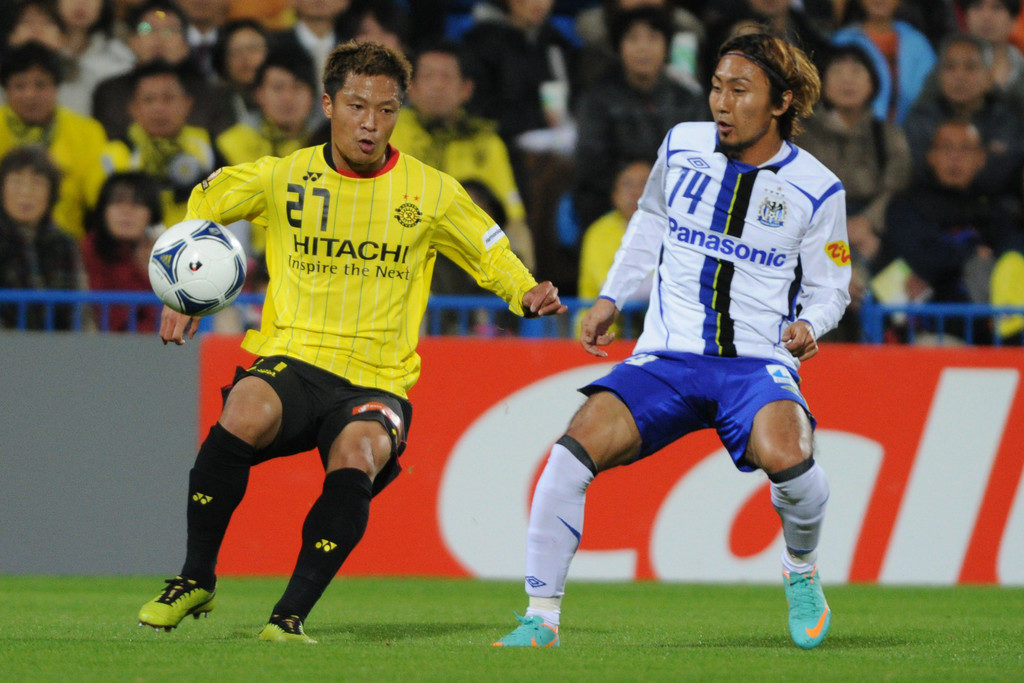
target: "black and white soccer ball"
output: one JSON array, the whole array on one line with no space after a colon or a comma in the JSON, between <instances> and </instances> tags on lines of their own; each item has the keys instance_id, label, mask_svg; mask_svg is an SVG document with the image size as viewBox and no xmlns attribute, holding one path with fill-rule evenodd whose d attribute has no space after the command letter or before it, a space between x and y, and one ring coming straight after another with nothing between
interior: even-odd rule
<instances>
[{"instance_id":1,"label":"black and white soccer ball","mask_svg":"<svg viewBox=\"0 0 1024 683\"><path fill-rule=\"evenodd\" d=\"M230 304L242 290L246 274L246 257L242 245L232 233L216 222L200 219L193 219L181 222L169 228L156 240L151 253L148 269L151 286L161 301L174 310L192 316L204 316L217 312Z\"/></svg>"}]
</instances>

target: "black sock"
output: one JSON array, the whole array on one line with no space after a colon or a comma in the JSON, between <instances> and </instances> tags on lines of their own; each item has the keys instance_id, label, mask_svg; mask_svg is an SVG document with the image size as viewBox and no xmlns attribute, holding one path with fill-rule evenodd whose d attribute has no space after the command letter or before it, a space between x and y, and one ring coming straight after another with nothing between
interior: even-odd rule
<instances>
[{"instance_id":1,"label":"black sock","mask_svg":"<svg viewBox=\"0 0 1024 683\"><path fill-rule=\"evenodd\" d=\"M180 575L196 580L205 589L212 590L215 583L215 568L219 549L232 514L244 495L255 448L229 432L217 423L210 430L200 449L189 477L187 516L188 537L186 559Z\"/></svg>"},{"instance_id":2,"label":"black sock","mask_svg":"<svg viewBox=\"0 0 1024 683\"><path fill-rule=\"evenodd\" d=\"M283 595L274 608L273 614L296 615L304 620L327 586L337 573L346 558L362 537L367 525L372 487L370 477L359 469L345 468L326 474L321 496L315 502L307 516L302 529L302 545L293 574Z\"/></svg>"}]
</instances>

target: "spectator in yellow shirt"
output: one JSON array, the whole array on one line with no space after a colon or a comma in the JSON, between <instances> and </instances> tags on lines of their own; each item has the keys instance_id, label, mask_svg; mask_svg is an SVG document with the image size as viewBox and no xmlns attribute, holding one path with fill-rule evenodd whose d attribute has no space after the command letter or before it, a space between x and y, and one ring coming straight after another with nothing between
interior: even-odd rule
<instances>
[{"instance_id":1,"label":"spectator in yellow shirt","mask_svg":"<svg viewBox=\"0 0 1024 683\"><path fill-rule=\"evenodd\" d=\"M193 104L177 69L164 62L154 60L139 67L133 72L134 87L128 110L132 120L128 130L128 144L119 140L108 144L103 155L103 164L107 173L132 170L142 171L156 178L162 185L163 223L169 226L181 221L186 213L188 196L194 186L213 171L216 165L213 147L207 130L185 124Z\"/></svg>"},{"instance_id":2,"label":"spectator in yellow shirt","mask_svg":"<svg viewBox=\"0 0 1024 683\"><path fill-rule=\"evenodd\" d=\"M236 124L216 138L217 149L230 166L250 162L267 155L283 157L307 145L309 134L307 124L317 88L313 73L313 65L305 56L297 53L274 52L270 54L258 69L254 81L254 96L261 115L261 122L256 126L243 123Z\"/></svg>"},{"instance_id":3,"label":"spectator in yellow shirt","mask_svg":"<svg viewBox=\"0 0 1024 683\"><path fill-rule=\"evenodd\" d=\"M7 104L0 108L0 157L16 146L37 145L44 148L62 173L63 178L52 217L56 225L75 238L82 237L85 212L95 201L104 178L99 156L108 140L99 122L57 105L57 90L61 75L60 55L38 43L28 42L9 51L0 64L0 81Z\"/></svg>"},{"instance_id":4,"label":"spectator in yellow shirt","mask_svg":"<svg viewBox=\"0 0 1024 683\"><path fill-rule=\"evenodd\" d=\"M582 299L596 299L599 295L606 276L627 228L629 221L636 209L652 167L648 162L636 161L623 166L614 179L611 196L613 210L603 215L587 228L582 239L578 286L578 296ZM649 297L651 280L648 276L629 301L645 300ZM638 335L642 317L631 320L631 331ZM615 332L618 337L622 335L621 327L616 323Z\"/></svg>"},{"instance_id":5,"label":"spectator in yellow shirt","mask_svg":"<svg viewBox=\"0 0 1024 683\"><path fill-rule=\"evenodd\" d=\"M463 107L472 96L474 85L462 68L457 47L449 42L438 42L421 50L415 59L414 75L408 91L409 106L401 109L391 142L400 150L462 181L475 180L482 182L499 198L509 221L504 227L514 251L528 268L534 268L535 261L532 236L526 222L526 212L514 179L508 151L492 121L468 115Z\"/></svg>"},{"instance_id":6,"label":"spectator in yellow shirt","mask_svg":"<svg viewBox=\"0 0 1024 683\"><path fill-rule=\"evenodd\" d=\"M255 126L239 122L216 138L216 149L229 166L255 161L264 156L284 157L309 144L310 132L307 127L313 105L315 93L319 91L314 77L312 61L304 53L278 51L270 54L258 69L254 79L254 97L261 115L261 121ZM261 255L265 247L265 231L249 229L251 252L255 256Z\"/></svg>"}]
</instances>

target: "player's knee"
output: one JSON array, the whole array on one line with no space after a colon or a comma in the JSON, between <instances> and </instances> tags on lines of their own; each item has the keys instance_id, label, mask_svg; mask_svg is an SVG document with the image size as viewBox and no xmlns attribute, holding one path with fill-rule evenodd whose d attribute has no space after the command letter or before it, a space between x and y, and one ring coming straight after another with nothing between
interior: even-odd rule
<instances>
[{"instance_id":1,"label":"player's knee","mask_svg":"<svg viewBox=\"0 0 1024 683\"><path fill-rule=\"evenodd\" d=\"M797 443L791 444L773 444L764 446L756 452L756 464L771 478L779 476L785 477L787 473L804 468L808 468L810 463L813 463L811 451L803 448Z\"/></svg>"},{"instance_id":2,"label":"player's knee","mask_svg":"<svg viewBox=\"0 0 1024 683\"><path fill-rule=\"evenodd\" d=\"M333 441L328 454L326 470L330 472L340 469L353 468L365 472L372 480L392 456L393 444L391 438L380 424L372 421L358 421L349 424Z\"/></svg>"},{"instance_id":3,"label":"player's knee","mask_svg":"<svg viewBox=\"0 0 1024 683\"><path fill-rule=\"evenodd\" d=\"M639 431L629 410L619 398L610 392L601 392L590 396L571 421L565 435L577 441L588 455L598 472L631 462L639 451L641 441Z\"/></svg>"},{"instance_id":4,"label":"player's knee","mask_svg":"<svg viewBox=\"0 0 1024 683\"><path fill-rule=\"evenodd\" d=\"M252 383L245 382L247 378L239 382L229 394L219 421L222 426L232 434L257 448L262 448L270 443L279 429L282 415L282 408L280 400L270 387L261 382L267 390Z\"/></svg>"}]
</instances>

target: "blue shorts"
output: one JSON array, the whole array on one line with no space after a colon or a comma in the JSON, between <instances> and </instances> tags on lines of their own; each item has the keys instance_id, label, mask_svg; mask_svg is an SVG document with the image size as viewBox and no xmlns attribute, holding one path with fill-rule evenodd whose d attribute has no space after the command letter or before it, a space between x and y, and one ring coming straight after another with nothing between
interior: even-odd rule
<instances>
[{"instance_id":1,"label":"blue shorts","mask_svg":"<svg viewBox=\"0 0 1024 683\"><path fill-rule=\"evenodd\" d=\"M609 389L627 405L638 427L642 441L638 459L648 456L685 435L704 428L715 428L738 469L749 472L755 469L744 458L755 414L766 404L781 400L796 401L807 413L813 428L816 423L799 389L799 375L790 367L766 359L708 356L687 353L660 352L636 354L616 365L608 375L580 389L587 396Z\"/></svg>"}]
</instances>

